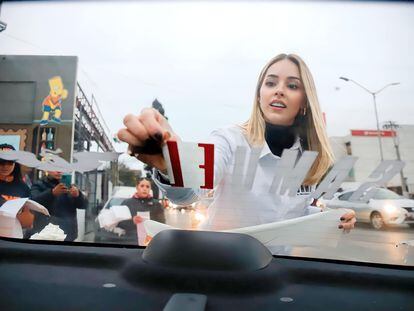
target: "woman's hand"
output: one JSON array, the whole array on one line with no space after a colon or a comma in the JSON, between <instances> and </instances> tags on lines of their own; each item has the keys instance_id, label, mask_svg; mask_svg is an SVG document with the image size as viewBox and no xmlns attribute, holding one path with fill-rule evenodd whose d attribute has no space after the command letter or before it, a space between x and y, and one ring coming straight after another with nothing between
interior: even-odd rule
<instances>
[{"instance_id":1,"label":"woman's hand","mask_svg":"<svg viewBox=\"0 0 414 311\"><path fill-rule=\"evenodd\" d=\"M341 216L340 220L341 222L338 226L339 229L343 229L344 232L349 233L351 229L353 229L356 222L355 212L351 210L350 211Z\"/></svg>"},{"instance_id":2,"label":"woman's hand","mask_svg":"<svg viewBox=\"0 0 414 311\"><path fill-rule=\"evenodd\" d=\"M117 135L120 140L129 144L129 150L130 154L136 157L141 161L166 173L166 164L162 154L162 145L168 140L177 140L178 138L174 133L171 127L165 118L156 110L152 108L144 108L139 116L128 114L124 119L124 124L126 128L119 130Z\"/></svg>"},{"instance_id":3,"label":"woman's hand","mask_svg":"<svg viewBox=\"0 0 414 311\"><path fill-rule=\"evenodd\" d=\"M68 190L65 184L61 183L57 184L52 190L52 194L57 197L58 196L68 193Z\"/></svg>"},{"instance_id":4,"label":"woman's hand","mask_svg":"<svg viewBox=\"0 0 414 311\"><path fill-rule=\"evenodd\" d=\"M23 206L22 210L16 215L16 217L19 221L23 229L24 228L29 228L29 229L33 227L34 217L35 217L34 214L31 213L29 208L24 206Z\"/></svg>"},{"instance_id":5,"label":"woman's hand","mask_svg":"<svg viewBox=\"0 0 414 311\"><path fill-rule=\"evenodd\" d=\"M135 225L142 223L144 220L145 219L139 216L134 216L133 219L134 224L137 224Z\"/></svg>"},{"instance_id":6,"label":"woman's hand","mask_svg":"<svg viewBox=\"0 0 414 311\"><path fill-rule=\"evenodd\" d=\"M79 197L79 189L74 185L73 184L69 190L70 195L75 198Z\"/></svg>"}]
</instances>

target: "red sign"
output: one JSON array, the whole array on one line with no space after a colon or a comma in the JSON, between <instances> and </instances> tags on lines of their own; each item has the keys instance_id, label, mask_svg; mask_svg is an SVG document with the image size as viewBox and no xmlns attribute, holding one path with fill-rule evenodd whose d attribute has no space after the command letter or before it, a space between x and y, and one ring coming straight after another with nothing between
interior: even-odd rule
<instances>
[{"instance_id":1,"label":"red sign","mask_svg":"<svg viewBox=\"0 0 414 311\"><path fill-rule=\"evenodd\" d=\"M375 137L379 137L378 132L377 130L351 130L351 135L354 136ZM396 136L396 135L395 131L389 130L383 130L385 131L380 131L380 136L383 137L392 137Z\"/></svg>"}]
</instances>

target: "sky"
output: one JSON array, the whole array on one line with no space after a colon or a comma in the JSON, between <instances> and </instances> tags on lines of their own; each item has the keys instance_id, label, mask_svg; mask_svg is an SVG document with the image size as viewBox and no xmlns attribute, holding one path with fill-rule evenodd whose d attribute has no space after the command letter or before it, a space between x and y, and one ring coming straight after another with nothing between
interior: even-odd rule
<instances>
[{"instance_id":1,"label":"sky","mask_svg":"<svg viewBox=\"0 0 414 311\"><path fill-rule=\"evenodd\" d=\"M163 104L174 130L186 141L203 141L213 129L245 121L250 115L255 87L260 70L270 58L282 52L299 54L308 65L314 77L321 106L326 115L328 136L341 136L349 134L349 129L374 129L376 125L372 96L352 83L339 80L340 75L351 78L374 92L390 82L398 82L402 84L387 88L376 97L380 123L389 120L402 124L414 124L414 17L414 5L406 3L362 2L312 2L262 1L246 2L188 1L66 2L7 2L2 5L0 19L7 23L7 29L0 34L0 54L23 55L74 55L79 56L78 81L89 96L93 93L111 136L123 127L122 118L129 113L137 114L156 98ZM126 151L126 144L117 144L117 151Z\"/></svg>"}]
</instances>

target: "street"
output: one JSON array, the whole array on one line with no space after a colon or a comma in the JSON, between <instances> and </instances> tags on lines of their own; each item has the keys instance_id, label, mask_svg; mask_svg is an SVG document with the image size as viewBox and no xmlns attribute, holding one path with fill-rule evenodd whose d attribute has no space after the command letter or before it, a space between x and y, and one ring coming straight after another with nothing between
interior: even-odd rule
<instances>
[{"instance_id":1,"label":"street","mask_svg":"<svg viewBox=\"0 0 414 311\"><path fill-rule=\"evenodd\" d=\"M403 241L407 241L414 240L414 230L406 225L402 225L388 228L384 230L380 231L372 229L369 225L363 224L357 224L356 228L351 231L351 233L343 235L336 248L327 248L295 247L291 253L292 256L311 257L318 258L335 259L355 261L371 262L388 264L407 265L414 265L414 246L401 245L396 246Z\"/></svg>"}]
</instances>

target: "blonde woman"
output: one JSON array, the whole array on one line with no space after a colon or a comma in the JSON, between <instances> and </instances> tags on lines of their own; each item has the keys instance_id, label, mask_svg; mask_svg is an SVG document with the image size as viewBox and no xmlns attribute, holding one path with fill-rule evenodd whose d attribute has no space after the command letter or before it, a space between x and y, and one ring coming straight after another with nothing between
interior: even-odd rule
<instances>
[{"instance_id":1,"label":"blonde woman","mask_svg":"<svg viewBox=\"0 0 414 311\"><path fill-rule=\"evenodd\" d=\"M209 208L207 221L202 228L214 230L221 230L267 223L305 215L315 210L303 199L322 178L333 163L333 156L329 144L311 73L301 58L293 54L280 54L269 61L259 75L251 116L245 123L213 131L210 138L215 145L215 192L213 202ZM168 140L179 140L178 136L164 117L154 109L145 109L137 116L130 114L124 118L125 128L118 131L118 137L130 145L130 151L140 160L156 168L157 183L170 200L185 204L198 200L203 195L198 191L186 188L175 188L168 186L168 179L165 175L166 165L160 147ZM317 151L318 155L298 192L297 197L287 202L276 204L274 198L268 190L275 174L275 169L284 149L298 150L300 155L305 150ZM261 148L253 185L249 191L240 192L231 182L231 174L235 164L236 151L239 146L244 147L251 151ZM341 217L338 228L348 231L354 227L355 218L353 213L347 213Z\"/></svg>"}]
</instances>

